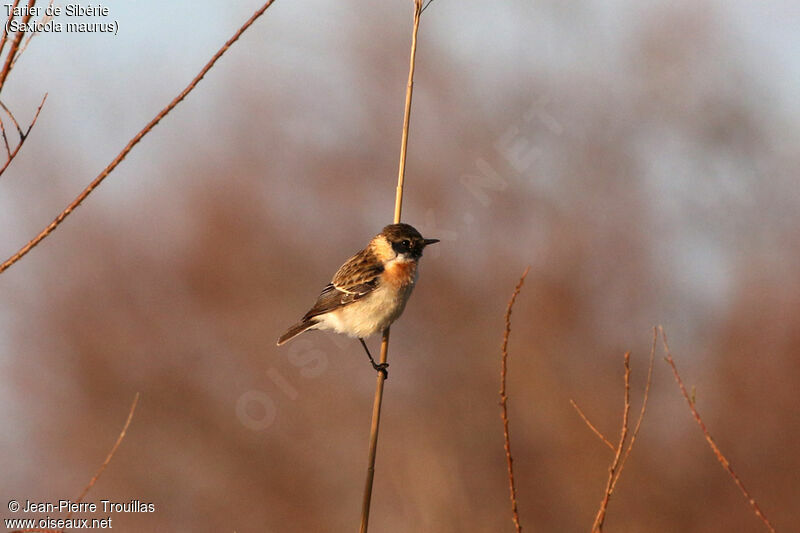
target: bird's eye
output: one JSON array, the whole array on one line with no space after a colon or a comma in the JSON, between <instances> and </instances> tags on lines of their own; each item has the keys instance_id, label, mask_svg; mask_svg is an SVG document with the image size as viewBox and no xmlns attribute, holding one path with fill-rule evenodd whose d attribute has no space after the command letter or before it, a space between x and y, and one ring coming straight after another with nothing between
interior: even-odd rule
<instances>
[{"instance_id":1,"label":"bird's eye","mask_svg":"<svg viewBox=\"0 0 800 533\"><path fill-rule=\"evenodd\" d=\"M401 241L401 246L406 249L409 249L410 247L410 241L406 239L405 239Z\"/></svg>"}]
</instances>

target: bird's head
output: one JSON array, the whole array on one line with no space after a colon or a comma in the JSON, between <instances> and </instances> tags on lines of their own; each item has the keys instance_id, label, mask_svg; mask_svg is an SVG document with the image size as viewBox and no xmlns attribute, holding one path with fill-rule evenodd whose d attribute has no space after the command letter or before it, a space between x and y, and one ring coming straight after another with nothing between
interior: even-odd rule
<instances>
[{"instance_id":1,"label":"bird's head","mask_svg":"<svg viewBox=\"0 0 800 533\"><path fill-rule=\"evenodd\" d=\"M385 242L394 254L395 259L401 261L415 261L421 257L426 246L439 242L439 239L425 239L415 228L408 224L399 223L386 226L376 238L385 240Z\"/></svg>"}]
</instances>

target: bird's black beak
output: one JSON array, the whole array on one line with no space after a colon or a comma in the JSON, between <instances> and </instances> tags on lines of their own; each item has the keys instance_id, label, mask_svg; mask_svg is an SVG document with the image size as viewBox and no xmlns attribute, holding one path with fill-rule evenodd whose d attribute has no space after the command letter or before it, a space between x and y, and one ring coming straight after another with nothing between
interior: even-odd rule
<instances>
[{"instance_id":1,"label":"bird's black beak","mask_svg":"<svg viewBox=\"0 0 800 533\"><path fill-rule=\"evenodd\" d=\"M427 245L434 244L440 242L440 240L438 239L424 239L423 242L424 246L429 246Z\"/></svg>"}]
</instances>

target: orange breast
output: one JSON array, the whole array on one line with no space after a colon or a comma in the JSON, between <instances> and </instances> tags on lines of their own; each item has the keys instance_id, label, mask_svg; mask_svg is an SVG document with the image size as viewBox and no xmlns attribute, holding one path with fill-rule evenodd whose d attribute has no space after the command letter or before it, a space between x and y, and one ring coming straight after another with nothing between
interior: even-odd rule
<instances>
[{"instance_id":1,"label":"orange breast","mask_svg":"<svg viewBox=\"0 0 800 533\"><path fill-rule=\"evenodd\" d=\"M405 286L413 283L416 269L416 262L391 262L386 268L383 274L383 279L384 281L396 286Z\"/></svg>"}]
</instances>

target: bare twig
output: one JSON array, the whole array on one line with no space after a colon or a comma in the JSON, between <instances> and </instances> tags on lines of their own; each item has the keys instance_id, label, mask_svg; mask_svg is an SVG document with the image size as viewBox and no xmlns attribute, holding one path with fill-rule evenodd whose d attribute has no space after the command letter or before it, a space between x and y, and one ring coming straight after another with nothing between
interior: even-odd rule
<instances>
[{"instance_id":1,"label":"bare twig","mask_svg":"<svg viewBox=\"0 0 800 533\"><path fill-rule=\"evenodd\" d=\"M12 121L12 122L17 130L19 136L22 138L25 136L18 122L8 107L0 100L0 107L8 114Z\"/></svg>"},{"instance_id":2,"label":"bare twig","mask_svg":"<svg viewBox=\"0 0 800 533\"><path fill-rule=\"evenodd\" d=\"M131 422L140 396L138 392L137 392L132 403L125 423L115 443L112 447L103 463L75 501L75 503L80 503L98 480L110 462L124 438ZM67 514L67 518L71 517L71 512Z\"/></svg>"},{"instance_id":3,"label":"bare twig","mask_svg":"<svg viewBox=\"0 0 800 533\"><path fill-rule=\"evenodd\" d=\"M2 136L7 153L7 161L10 161L12 158L12 154L10 148L3 121L0 118L0 131L2 134Z\"/></svg>"},{"instance_id":4,"label":"bare twig","mask_svg":"<svg viewBox=\"0 0 800 533\"><path fill-rule=\"evenodd\" d=\"M621 462L615 479L612 485L612 491L614 490L626 462L631 452L640 429L646 411L650 388L652 380L652 374L654 367L654 359L657 340L657 330L654 326L653 331L653 338L649 362L648 373L643 397L643 401L638 419L627 448Z\"/></svg>"},{"instance_id":5,"label":"bare twig","mask_svg":"<svg viewBox=\"0 0 800 533\"><path fill-rule=\"evenodd\" d=\"M528 265L521 276L508 302L505 317L505 327L501 349L501 382L499 394L500 394L501 417L503 424L504 446L507 464L509 487L509 493L513 522L518 533L522 531L522 528L519 517L513 468L513 459L511 450L507 404L508 397L506 388L508 347L508 342L511 331L511 315L515 301L521 290L530 268Z\"/></svg>"},{"instance_id":6,"label":"bare twig","mask_svg":"<svg viewBox=\"0 0 800 533\"><path fill-rule=\"evenodd\" d=\"M8 76L11 70L14 59L19 49L20 43L24 35L24 32L20 31L16 34L8 53L2 71L0 71L0 91L1 91ZM27 24L31 18L32 8L37 0L29 0L28 5L28 9L22 20L23 24Z\"/></svg>"},{"instance_id":7,"label":"bare twig","mask_svg":"<svg viewBox=\"0 0 800 533\"><path fill-rule=\"evenodd\" d=\"M28 35L24 42L21 46L15 57L12 62L11 67L13 69L19 59L27 48L32 38L40 33L39 31L35 31ZM42 27L43 26L48 23L53 17L53 15L47 15L47 8L44 14L41 19L39 23ZM49 4L49 8L53 8L54 0L50 0Z\"/></svg>"},{"instance_id":8,"label":"bare twig","mask_svg":"<svg viewBox=\"0 0 800 533\"><path fill-rule=\"evenodd\" d=\"M765 515L754 498L750 494L739 477L734 471L730 462L723 454L711 436L683 383L671 354L663 327L660 327L664 348L666 355L665 360L671 366L675 379L684 398L687 402L692 415L699 426L709 446L719 462L722 466L729 474L752 508L755 514L764 524L769 531L774 533L775 529Z\"/></svg>"},{"instance_id":9,"label":"bare twig","mask_svg":"<svg viewBox=\"0 0 800 533\"><path fill-rule=\"evenodd\" d=\"M624 357L625 374L624 378L625 384L624 406L621 433L619 442L616 449L614 458L609 468L609 475L601 504L592 527L592 532L597 532L602 531L607 509L614 487L615 482L621 462L622 454L628 431L628 424L630 408L630 352L627 352Z\"/></svg>"},{"instance_id":10,"label":"bare twig","mask_svg":"<svg viewBox=\"0 0 800 533\"><path fill-rule=\"evenodd\" d=\"M132 403L125 423L114 444L108 454L105 460L78 497L74 502L78 503L82 502L85 497L100 477L112 459L123 440L131 423L140 396L137 392ZM35 532L44 533L56 532L60 530L46 529L22 529L12 533L31 533ZM72 516L73 512L69 511L64 519L67 520Z\"/></svg>"},{"instance_id":11,"label":"bare twig","mask_svg":"<svg viewBox=\"0 0 800 533\"><path fill-rule=\"evenodd\" d=\"M57 228L83 201L121 162L134 147L174 108L189 94L220 58L259 17L273 4L275 0L269 0L253 14L211 58L184 90L180 93L149 122L140 132L136 134L112 161L55 219L34 238L0 265L0 274L12 265L18 261L40 242Z\"/></svg>"},{"instance_id":12,"label":"bare twig","mask_svg":"<svg viewBox=\"0 0 800 533\"><path fill-rule=\"evenodd\" d=\"M433 0L428 0L422 8L420 12L421 15L433 2Z\"/></svg>"},{"instance_id":13,"label":"bare twig","mask_svg":"<svg viewBox=\"0 0 800 533\"><path fill-rule=\"evenodd\" d=\"M0 102L0 104L8 113L18 130L20 137L19 142L13 151L9 151L8 141L6 136L5 129L0 121L0 127L2 127L2 135L8 153L8 157L6 161L0 169L0 175L2 175L11 163L21 148L38 119L39 115L48 95L46 92L33 118L26 131L22 132L10 111Z\"/></svg>"},{"instance_id":14,"label":"bare twig","mask_svg":"<svg viewBox=\"0 0 800 533\"><path fill-rule=\"evenodd\" d=\"M404 179L410 119L418 31L422 6L422 0L414 0L412 39L409 64L409 73L406 94L399 166L394 215L394 223L399 223L401 219ZM360 533L367 533L368 527L378 438L381 408L385 377L384 373L378 371L373 407L369 446L367 475L362 503L362 509L360 529ZM388 359L389 327L383 333L380 357L380 364L386 364Z\"/></svg>"},{"instance_id":15,"label":"bare twig","mask_svg":"<svg viewBox=\"0 0 800 533\"><path fill-rule=\"evenodd\" d=\"M14 0L12 5L10 7L8 19L5 27L7 27L13 19L15 10L18 6L19 0ZM0 38L0 54L1 56L5 47L8 37L8 33L4 31L2 33L2 38Z\"/></svg>"},{"instance_id":16,"label":"bare twig","mask_svg":"<svg viewBox=\"0 0 800 533\"><path fill-rule=\"evenodd\" d=\"M570 399L569 401L574 408L582 419L586 424L595 434L599 438L610 448L612 452L615 451L615 447L592 423L580 408L574 400Z\"/></svg>"}]
</instances>

